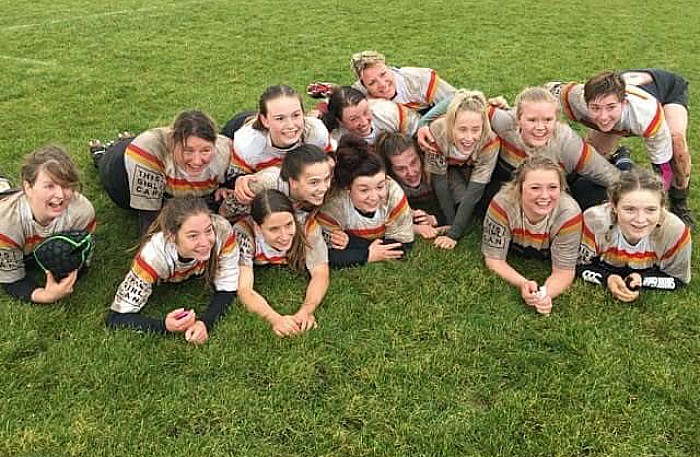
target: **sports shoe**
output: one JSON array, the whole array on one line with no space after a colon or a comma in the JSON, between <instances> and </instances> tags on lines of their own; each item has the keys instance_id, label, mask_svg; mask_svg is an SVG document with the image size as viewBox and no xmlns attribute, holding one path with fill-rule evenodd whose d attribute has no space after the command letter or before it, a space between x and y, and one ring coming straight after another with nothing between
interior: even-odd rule
<instances>
[{"instance_id":1,"label":"sports shoe","mask_svg":"<svg viewBox=\"0 0 700 457\"><path fill-rule=\"evenodd\" d=\"M551 93L556 97L559 98L561 93L561 88L564 83L561 81L554 81L543 84L543 87Z\"/></svg>"},{"instance_id":2,"label":"sports shoe","mask_svg":"<svg viewBox=\"0 0 700 457\"><path fill-rule=\"evenodd\" d=\"M94 167L97 168L109 145L104 145L101 141L96 139L92 139L89 143L89 150Z\"/></svg>"},{"instance_id":3,"label":"sports shoe","mask_svg":"<svg viewBox=\"0 0 700 457\"><path fill-rule=\"evenodd\" d=\"M621 171L627 171L631 169L635 165L631 158L631 151L629 147L625 145L622 145L617 148L610 157L609 161L617 168Z\"/></svg>"},{"instance_id":4,"label":"sports shoe","mask_svg":"<svg viewBox=\"0 0 700 457\"><path fill-rule=\"evenodd\" d=\"M335 84L328 82L313 82L308 85L306 91L308 95L312 98L318 99L329 98L331 95Z\"/></svg>"},{"instance_id":5,"label":"sports shoe","mask_svg":"<svg viewBox=\"0 0 700 457\"><path fill-rule=\"evenodd\" d=\"M688 205L688 188L682 189L671 187L668 192L671 212L680 218L689 228L694 229L696 224L695 219Z\"/></svg>"}]
</instances>

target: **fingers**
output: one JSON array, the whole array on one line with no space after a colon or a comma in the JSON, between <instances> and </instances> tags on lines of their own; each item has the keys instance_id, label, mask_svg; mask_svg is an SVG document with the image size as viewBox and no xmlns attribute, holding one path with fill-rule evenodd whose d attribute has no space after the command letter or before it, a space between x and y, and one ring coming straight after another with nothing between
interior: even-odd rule
<instances>
[{"instance_id":1,"label":"fingers","mask_svg":"<svg viewBox=\"0 0 700 457\"><path fill-rule=\"evenodd\" d=\"M441 249L450 250L454 249L457 243L457 241L450 238L446 236L440 236L438 237L437 237L434 243L435 246Z\"/></svg>"}]
</instances>

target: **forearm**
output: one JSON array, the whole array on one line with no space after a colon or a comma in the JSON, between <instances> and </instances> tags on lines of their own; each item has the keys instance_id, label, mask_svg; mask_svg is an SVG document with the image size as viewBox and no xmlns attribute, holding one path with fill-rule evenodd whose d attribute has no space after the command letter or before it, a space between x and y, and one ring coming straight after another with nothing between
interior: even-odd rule
<instances>
[{"instance_id":1,"label":"forearm","mask_svg":"<svg viewBox=\"0 0 700 457\"><path fill-rule=\"evenodd\" d=\"M220 317L224 315L236 296L236 292L219 291L214 294L207 309L199 318L199 320L203 321L208 331L211 331Z\"/></svg>"},{"instance_id":2,"label":"forearm","mask_svg":"<svg viewBox=\"0 0 700 457\"><path fill-rule=\"evenodd\" d=\"M152 318L144 316L139 313L120 313L110 310L106 317L106 325L111 328L129 328L146 331L150 331L163 334L167 332L164 320Z\"/></svg>"},{"instance_id":3,"label":"forearm","mask_svg":"<svg viewBox=\"0 0 700 457\"><path fill-rule=\"evenodd\" d=\"M478 201L482 198L486 185L469 181L465 195L461 202L460 201L455 218L450 230L447 234L447 236L457 241L465 232L472 222L474 213L474 209Z\"/></svg>"},{"instance_id":4,"label":"forearm","mask_svg":"<svg viewBox=\"0 0 700 457\"><path fill-rule=\"evenodd\" d=\"M329 284L330 276L328 263L315 267L311 274L311 278L307 287L304 301L300 309L310 314L313 314L318 306L323 300L326 294Z\"/></svg>"},{"instance_id":5,"label":"forearm","mask_svg":"<svg viewBox=\"0 0 700 457\"><path fill-rule=\"evenodd\" d=\"M512 267L504 260L488 258L485 258L485 263L488 268L509 283L519 289L525 281L529 279L523 276Z\"/></svg>"},{"instance_id":6,"label":"forearm","mask_svg":"<svg viewBox=\"0 0 700 457\"><path fill-rule=\"evenodd\" d=\"M45 303L34 299L34 293L40 294L39 289L43 290L34 280L28 277L26 277L12 283L6 283L2 285L4 290L11 296L27 302Z\"/></svg>"},{"instance_id":7,"label":"forearm","mask_svg":"<svg viewBox=\"0 0 700 457\"><path fill-rule=\"evenodd\" d=\"M546 279L545 284L549 298L555 298L565 291L572 283L575 276L575 270L573 269L569 270L553 268L552 274Z\"/></svg>"},{"instance_id":8,"label":"forearm","mask_svg":"<svg viewBox=\"0 0 700 457\"><path fill-rule=\"evenodd\" d=\"M455 203L450 192L447 177L446 175L431 174L431 180L435 194L438 200L441 209L445 217L446 225L453 225L455 217Z\"/></svg>"},{"instance_id":9,"label":"forearm","mask_svg":"<svg viewBox=\"0 0 700 457\"><path fill-rule=\"evenodd\" d=\"M268 303L265 298L261 296L258 292L251 288L249 289L238 289L238 298L241 303L245 307L247 311L251 312L261 317L271 323L280 316Z\"/></svg>"},{"instance_id":10,"label":"forearm","mask_svg":"<svg viewBox=\"0 0 700 457\"><path fill-rule=\"evenodd\" d=\"M431 108L429 111L424 114L418 124L419 128L430 124L434 120L442 116L447 112L447 108L452 99L452 96L449 96Z\"/></svg>"}]
</instances>

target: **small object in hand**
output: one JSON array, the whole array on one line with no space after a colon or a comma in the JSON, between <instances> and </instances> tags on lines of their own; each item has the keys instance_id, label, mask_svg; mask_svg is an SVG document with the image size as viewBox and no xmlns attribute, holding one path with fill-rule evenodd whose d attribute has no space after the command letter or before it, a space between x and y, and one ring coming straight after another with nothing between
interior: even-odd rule
<instances>
[{"instance_id":1,"label":"small object in hand","mask_svg":"<svg viewBox=\"0 0 700 457\"><path fill-rule=\"evenodd\" d=\"M185 310L175 316L176 321L177 320L180 320L186 317L190 314L190 312Z\"/></svg>"},{"instance_id":2,"label":"small object in hand","mask_svg":"<svg viewBox=\"0 0 700 457\"><path fill-rule=\"evenodd\" d=\"M539 299L544 299L547 295L547 289L546 285L541 285L536 293Z\"/></svg>"},{"instance_id":3,"label":"small object in hand","mask_svg":"<svg viewBox=\"0 0 700 457\"><path fill-rule=\"evenodd\" d=\"M625 278L625 284L630 291L637 291L641 289L641 285L631 285L633 278L630 276L629 276Z\"/></svg>"}]
</instances>

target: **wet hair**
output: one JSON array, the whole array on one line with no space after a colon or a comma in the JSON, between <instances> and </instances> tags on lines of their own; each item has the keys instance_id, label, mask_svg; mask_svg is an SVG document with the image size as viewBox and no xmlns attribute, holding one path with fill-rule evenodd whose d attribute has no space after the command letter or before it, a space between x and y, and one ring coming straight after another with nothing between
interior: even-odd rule
<instances>
[{"instance_id":1,"label":"wet hair","mask_svg":"<svg viewBox=\"0 0 700 457\"><path fill-rule=\"evenodd\" d=\"M341 86L333 89L333 90L328 102L328 110L322 117L323 122L329 131L332 131L339 127L342 117L344 109L352 106L356 106L362 101L367 99L366 95L357 89L350 86Z\"/></svg>"},{"instance_id":2,"label":"wet hair","mask_svg":"<svg viewBox=\"0 0 700 457\"><path fill-rule=\"evenodd\" d=\"M526 158L516 169L513 173L512 179L503 186L503 191L507 193L510 199L522 203L522 187L526 177L530 171L541 170L548 170L553 171L558 175L560 187L562 193L568 191L567 181L561 166L553 160L543 155L534 155Z\"/></svg>"},{"instance_id":3,"label":"wet hair","mask_svg":"<svg viewBox=\"0 0 700 457\"><path fill-rule=\"evenodd\" d=\"M167 200L156 218L142 238L141 244L141 248L151 239L154 234L161 232L166 236L170 235L176 237L178 233L186 221L191 217L201 214L211 215L210 211L206 203L202 198L196 197L188 197L184 198L174 198ZM212 246L209 259L207 263L204 275L205 280L208 285L212 285L215 278L218 267L218 257L217 246L216 241Z\"/></svg>"},{"instance_id":4,"label":"wet hair","mask_svg":"<svg viewBox=\"0 0 700 457\"><path fill-rule=\"evenodd\" d=\"M359 52L352 55L350 61L350 66L352 74L359 80L361 80L362 72L366 69L380 63L386 64L386 60L384 55L376 51L367 50L365 51Z\"/></svg>"},{"instance_id":5,"label":"wet hair","mask_svg":"<svg viewBox=\"0 0 700 457\"><path fill-rule=\"evenodd\" d=\"M483 93L479 91L472 91L460 89L455 94L447 109L445 117L446 125L446 135L449 143L454 144L455 140L453 131L457 115L463 111L469 111L474 112L480 115L482 119L482 133L476 145L474 150L478 151L488 137L491 129L488 114L488 103Z\"/></svg>"},{"instance_id":6,"label":"wet hair","mask_svg":"<svg viewBox=\"0 0 700 457\"><path fill-rule=\"evenodd\" d=\"M184 147L188 138L192 136L203 139L213 144L217 141L217 129L215 121L206 114L198 110L190 110L179 113L173 121L172 128L171 138L173 145L180 145Z\"/></svg>"},{"instance_id":7,"label":"wet hair","mask_svg":"<svg viewBox=\"0 0 700 457\"><path fill-rule=\"evenodd\" d=\"M523 107L524 103L531 103L546 102L556 106L556 117L559 118L560 110L560 104L558 99L553 94L543 87L528 87L517 95L514 103L515 105L515 109L516 119L519 120L522 115Z\"/></svg>"},{"instance_id":8,"label":"wet hair","mask_svg":"<svg viewBox=\"0 0 700 457\"><path fill-rule=\"evenodd\" d=\"M592 102L599 98L609 95L614 95L621 103L625 98L626 84L620 72L606 71L593 76L584 85L584 99L587 104Z\"/></svg>"},{"instance_id":9,"label":"wet hair","mask_svg":"<svg viewBox=\"0 0 700 457\"><path fill-rule=\"evenodd\" d=\"M340 189L348 189L357 177L366 176L373 176L381 172L386 172L386 168L383 160L378 154L374 152L369 144L364 140L352 134L345 134L340 139L336 153L336 163L334 171L334 176L335 182Z\"/></svg>"},{"instance_id":10,"label":"wet hair","mask_svg":"<svg viewBox=\"0 0 700 457\"><path fill-rule=\"evenodd\" d=\"M611 203L616 206L622 197L628 193L638 190L645 190L650 191L659 195L661 208L665 207L666 193L662 178L651 170L635 166L628 170L620 173L620 178L608 188L608 198Z\"/></svg>"},{"instance_id":11,"label":"wet hair","mask_svg":"<svg viewBox=\"0 0 700 457\"><path fill-rule=\"evenodd\" d=\"M292 202L289 197L277 190L273 189L266 189L256 195L251 204L251 216L255 223L259 226L263 225L266 219L270 214L280 212L291 213L295 227L295 231L290 249L287 252L287 257L288 263L293 270L298 271L302 271L305 267L306 242L304 230L300 225L296 217L296 213Z\"/></svg>"},{"instance_id":12,"label":"wet hair","mask_svg":"<svg viewBox=\"0 0 700 457\"><path fill-rule=\"evenodd\" d=\"M39 174L42 170L61 186L72 190L79 191L81 187L80 179L78 169L66 152L61 147L54 145L47 145L36 150L24 157L24 162L21 168L21 181L28 183L31 187L35 184Z\"/></svg>"},{"instance_id":13,"label":"wet hair","mask_svg":"<svg viewBox=\"0 0 700 457\"><path fill-rule=\"evenodd\" d=\"M280 177L283 181L288 182L290 178L298 180L303 171L307 166L319 163L328 163L329 157L322 149L315 145L309 144L303 144L286 153L281 166Z\"/></svg>"},{"instance_id":14,"label":"wet hair","mask_svg":"<svg viewBox=\"0 0 700 457\"><path fill-rule=\"evenodd\" d=\"M268 113L268 102L279 98L286 97L294 98L298 100L302 111L304 110L301 95L294 89L287 85L274 85L266 88L259 98L258 107L258 112L253 121L252 126L254 129L264 131L266 129L262 122L261 117L263 116L267 117Z\"/></svg>"},{"instance_id":15,"label":"wet hair","mask_svg":"<svg viewBox=\"0 0 700 457\"><path fill-rule=\"evenodd\" d=\"M399 155L408 149L412 147L420 159L422 165L423 161L422 152L413 138L406 134L398 132L382 132L375 141L375 150L383 159L385 168L390 175L395 178L393 171L393 165L390 158Z\"/></svg>"}]
</instances>

